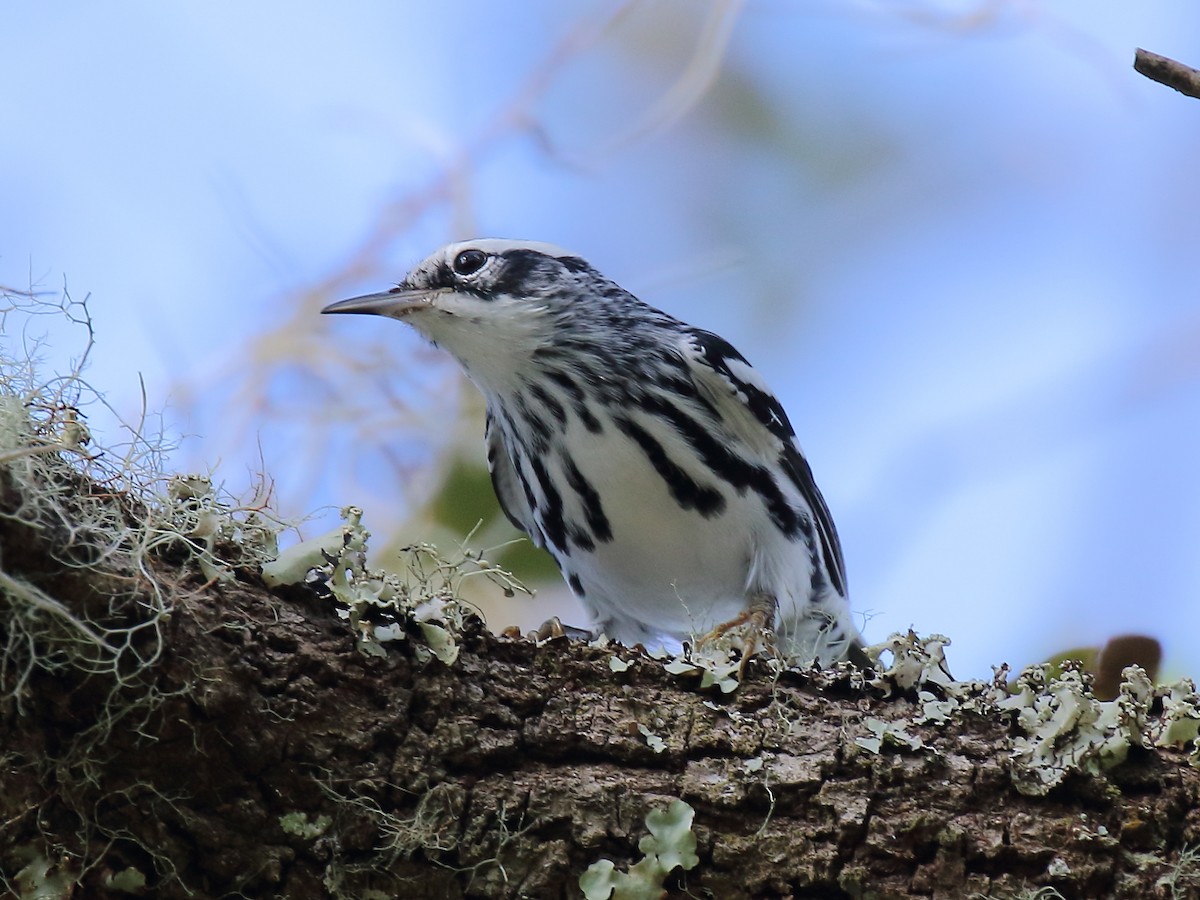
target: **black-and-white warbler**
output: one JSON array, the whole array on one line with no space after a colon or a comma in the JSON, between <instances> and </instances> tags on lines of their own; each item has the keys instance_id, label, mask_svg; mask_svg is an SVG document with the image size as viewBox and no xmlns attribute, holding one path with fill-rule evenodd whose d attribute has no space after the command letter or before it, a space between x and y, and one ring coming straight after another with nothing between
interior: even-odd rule
<instances>
[{"instance_id":1,"label":"black-and-white warbler","mask_svg":"<svg viewBox=\"0 0 1200 900\"><path fill-rule=\"evenodd\" d=\"M322 312L378 314L404 321L454 356L487 401L486 447L494 487L508 518L553 556L572 590L594 618L592 628L624 643L678 650L681 642L754 617L774 628L783 651L827 663L850 656L862 661L861 638L850 619L842 554L835 527L781 404L749 363L727 341L646 305L577 256L547 244L492 239L450 244L419 264L396 288L331 304Z\"/></svg>"}]
</instances>

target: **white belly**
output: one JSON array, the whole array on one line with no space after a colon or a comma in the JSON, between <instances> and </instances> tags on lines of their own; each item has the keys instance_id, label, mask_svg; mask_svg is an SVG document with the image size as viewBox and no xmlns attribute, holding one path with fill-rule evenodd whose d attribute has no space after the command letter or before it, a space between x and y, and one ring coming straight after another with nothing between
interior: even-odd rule
<instances>
[{"instance_id":1,"label":"white belly","mask_svg":"<svg viewBox=\"0 0 1200 900\"><path fill-rule=\"evenodd\" d=\"M572 440L574 462L599 495L614 538L609 542L597 542L593 552L573 551L562 562L565 577L576 576L582 589L581 602L594 613L597 626L621 642L672 645L690 636L703 635L717 625L733 619L746 608L757 535L770 526L757 498L739 497L728 484L698 469L690 470L698 482L721 491L726 499L724 512L707 518L694 509L683 509L641 448L622 435L606 432L600 435L586 435L588 443Z\"/></svg>"}]
</instances>

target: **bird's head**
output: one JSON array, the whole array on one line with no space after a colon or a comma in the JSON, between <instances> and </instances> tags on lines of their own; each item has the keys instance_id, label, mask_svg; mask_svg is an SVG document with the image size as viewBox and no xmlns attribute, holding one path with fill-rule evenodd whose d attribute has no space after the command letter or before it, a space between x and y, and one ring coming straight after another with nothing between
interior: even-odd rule
<instances>
[{"instance_id":1,"label":"bird's head","mask_svg":"<svg viewBox=\"0 0 1200 900\"><path fill-rule=\"evenodd\" d=\"M403 281L387 291L340 301L323 308L322 313L348 313L380 315L404 321L457 358L472 379L484 390L499 389L536 350L562 339L576 325L584 325L600 305L613 302L615 285L603 278L582 258L546 243L493 239L477 239L444 246L410 271ZM628 302L641 305L628 294Z\"/></svg>"}]
</instances>

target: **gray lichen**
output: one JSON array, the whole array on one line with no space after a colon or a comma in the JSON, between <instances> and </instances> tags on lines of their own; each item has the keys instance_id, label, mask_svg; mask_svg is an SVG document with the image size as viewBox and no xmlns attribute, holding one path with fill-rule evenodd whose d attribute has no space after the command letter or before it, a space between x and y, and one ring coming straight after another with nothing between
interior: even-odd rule
<instances>
[{"instance_id":1,"label":"gray lichen","mask_svg":"<svg viewBox=\"0 0 1200 900\"><path fill-rule=\"evenodd\" d=\"M1155 688L1140 666L1127 666L1118 698L1101 702L1092 695L1089 676L1077 663L1065 662L1058 677L1050 678L1050 665L1036 665L1023 670L1011 691L1004 680L1008 668L1000 666L991 682L953 680L945 664L944 647L949 643L942 635L921 638L911 632L895 636L867 650L879 663L878 673L869 683L885 693L916 690L921 710L904 721L887 723L875 718L863 720L867 734L855 738L857 746L877 753L888 744L913 751L922 749L922 741L905 731L905 726L941 726L966 713L1010 717L1021 733L1012 738L1009 772L1015 787L1026 795L1044 795L1073 772L1098 774L1124 762L1131 747L1169 747L1190 749L1192 764L1200 766L1200 696L1189 679Z\"/></svg>"}]
</instances>

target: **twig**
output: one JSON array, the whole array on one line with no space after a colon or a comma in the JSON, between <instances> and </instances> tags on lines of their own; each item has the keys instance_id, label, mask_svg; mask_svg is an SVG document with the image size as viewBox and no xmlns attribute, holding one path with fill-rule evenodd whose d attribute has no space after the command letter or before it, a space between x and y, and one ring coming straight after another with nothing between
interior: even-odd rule
<instances>
[{"instance_id":1,"label":"twig","mask_svg":"<svg viewBox=\"0 0 1200 900\"><path fill-rule=\"evenodd\" d=\"M1141 74L1174 89L1187 96L1200 99L1200 70L1187 66L1172 59L1138 48L1135 54L1134 69Z\"/></svg>"}]
</instances>

